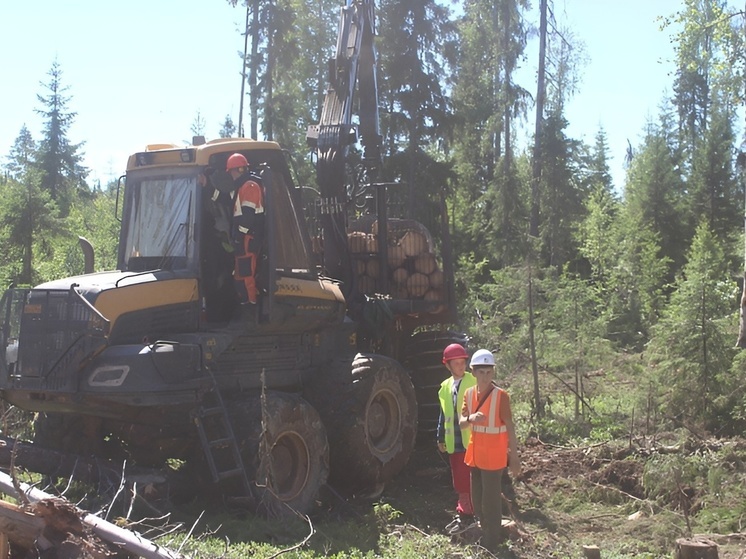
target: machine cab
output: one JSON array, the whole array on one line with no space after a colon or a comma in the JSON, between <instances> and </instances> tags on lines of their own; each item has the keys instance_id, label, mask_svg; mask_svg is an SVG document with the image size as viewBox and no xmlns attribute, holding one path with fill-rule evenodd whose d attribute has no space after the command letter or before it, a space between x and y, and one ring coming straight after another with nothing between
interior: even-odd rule
<instances>
[{"instance_id":1,"label":"machine cab","mask_svg":"<svg viewBox=\"0 0 746 559\"><path fill-rule=\"evenodd\" d=\"M233 183L225 169L227 158L234 153L244 154L254 172L261 170L267 216L257 275L261 312L268 321L276 295L307 292L320 282L313 267L307 230L284 155L276 143L239 139L223 139L185 148L158 145L129 157L118 261L119 270L140 273L156 270L169 272L178 277L198 278L203 321L209 323L228 322L235 316L238 305L233 279L234 261L231 230Z\"/></svg>"}]
</instances>

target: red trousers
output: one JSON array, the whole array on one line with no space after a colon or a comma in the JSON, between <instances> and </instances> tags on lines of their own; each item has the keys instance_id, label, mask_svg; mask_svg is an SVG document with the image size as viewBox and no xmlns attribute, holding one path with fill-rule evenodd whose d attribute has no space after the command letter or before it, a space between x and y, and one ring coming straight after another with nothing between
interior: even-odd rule
<instances>
[{"instance_id":1,"label":"red trousers","mask_svg":"<svg viewBox=\"0 0 746 559\"><path fill-rule=\"evenodd\" d=\"M449 455L453 486L458 496L456 511L459 515L473 515L474 511L471 496L471 468L464 463L465 452L456 452Z\"/></svg>"}]
</instances>

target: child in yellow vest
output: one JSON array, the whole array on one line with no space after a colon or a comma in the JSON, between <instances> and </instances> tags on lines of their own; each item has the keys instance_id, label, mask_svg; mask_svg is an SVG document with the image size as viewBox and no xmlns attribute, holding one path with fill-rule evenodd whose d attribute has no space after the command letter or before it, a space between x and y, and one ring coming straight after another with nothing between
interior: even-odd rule
<instances>
[{"instance_id":1,"label":"child in yellow vest","mask_svg":"<svg viewBox=\"0 0 746 559\"><path fill-rule=\"evenodd\" d=\"M464 462L465 449L469 441L469 430L459 428L459 416L466 390L476 384L476 380L466 369L468 354L461 344L451 344L445 348L443 355L443 363L452 375L442 382L438 393L440 408L437 432L438 450L448 454L454 488L458 496L456 515L453 521L446 526L446 531L452 535L459 534L475 524L474 514L470 492L470 469Z\"/></svg>"}]
</instances>

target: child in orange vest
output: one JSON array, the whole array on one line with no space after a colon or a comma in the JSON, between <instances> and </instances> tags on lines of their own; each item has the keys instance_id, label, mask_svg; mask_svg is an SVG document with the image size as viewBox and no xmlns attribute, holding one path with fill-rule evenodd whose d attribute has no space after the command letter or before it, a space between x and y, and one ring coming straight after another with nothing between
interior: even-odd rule
<instances>
[{"instance_id":1,"label":"child in orange vest","mask_svg":"<svg viewBox=\"0 0 746 559\"><path fill-rule=\"evenodd\" d=\"M514 476L519 476L521 468L509 396L504 390L497 387L493 382L495 370L494 356L489 350L479 349L472 357L470 365L477 382L476 386L467 390L459 424L462 428L471 428L471 435L465 456L465 463L471 467L471 491L475 514L479 519L483 532L482 546L494 552L501 541L502 507L502 473L507 466Z\"/></svg>"}]
</instances>

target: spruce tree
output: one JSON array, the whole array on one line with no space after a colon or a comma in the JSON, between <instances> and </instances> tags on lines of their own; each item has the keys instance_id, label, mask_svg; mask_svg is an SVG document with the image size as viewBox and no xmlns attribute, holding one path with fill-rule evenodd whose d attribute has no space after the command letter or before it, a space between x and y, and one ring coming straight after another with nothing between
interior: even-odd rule
<instances>
[{"instance_id":1,"label":"spruce tree","mask_svg":"<svg viewBox=\"0 0 746 559\"><path fill-rule=\"evenodd\" d=\"M7 162L4 167L7 171L9 176L17 180L21 180L35 162L36 154L36 144L30 132L27 127L23 125L15 141L7 158Z\"/></svg>"},{"instance_id":2,"label":"spruce tree","mask_svg":"<svg viewBox=\"0 0 746 559\"><path fill-rule=\"evenodd\" d=\"M432 229L435 225L433 218L439 215L439 193L446 186L449 165L445 162L444 151L447 144L442 140L450 136L449 103L443 78L447 70L446 49L453 39L453 29L446 5L430 0L407 0L399 1L381 0L378 10L378 36L376 43L379 59L379 97L383 114L381 119L384 149L388 156L387 166L384 172L389 177L401 177L402 188L390 193L405 215L426 223Z\"/></svg>"},{"instance_id":3,"label":"spruce tree","mask_svg":"<svg viewBox=\"0 0 746 559\"><path fill-rule=\"evenodd\" d=\"M462 221L466 234L461 251L475 251L478 258L487 257L494 266L502 266L521 261L525 252L526 207L524 193L525 174L521 172L521 162L516 158L515 131L517 119L526 111L529 93L514 83L514 74L525 48L527 32L523 17L528 3L518 0L506 0L491 3L480 0L470 0L464 4L464 15L458 20L458 38L454 48L453 106L456 115L453 151L459 178L455 212L457 221Z\"/></svg>"},{"instance_id":4,"label":"spruce tree","mask_svg":"<svg viewBox=\"0 0 746 559\"><path fill-rule=\"evenodd\" d=\"M736 286L734 282L724 281L727 276L727 264L722 247L704 219L697 230L684 268L676 283L675 289L660 321L654 329L649 348L649 358L658 375L660 384L668 388L665 406L669 415L686 424L692 422L708 428L720 428L714 423L715 401L722 396L723 385L716 380L729 371L734 352L731 341L736 329L735 316L732 312L732 299Z\"/></svg>"},{"instance_id":5,"label":"spruce tree","mask_svg":"<svg viewBox=\"0 0 746 559\"><path fill-rule=\"evenodd\" d=\"M664 110L659 124L649 123L642 145L632 161L628 170L624 199L626 207L637 223L659 235L662 255L670 261L671 267L667 275L668 282L673 281L677 270L683 265L687 248L693 234L686 205L686 187L682 171L682 161L675 131L672 127L673 122Z\"/></svg>"},{"instance_id":6,"label":"spruce tree","mask_svg":"<svg viewBox=\"0 0 746 559\"><path fill-rule=\"evenodd\" d=\"M545 120L541 139L542 167L540 205L540 220L541 256L545 266L561 266L577 260L578 248L574 241L574 231L585 216L584 202L588 188L575 178L581 175L578 168L579 162L574 155L579 152L580 143L566 136L565 129L568 123L560 113L553 113Z\"/></svg>"},{"instance_id":7,"label":"spruce tree","mask_svg":"<svg viewBox=\"0 0 746 559\"><path fill-rule=\"evenodd\" d=\"M36 161L41 174L41 188L49 193L51 198L59 206L62 216L67 215L70 206L76 196L87 191L86 178L88 171L82 164L82 154L78 152L82 144L71 144L67 135L77 113L68 111L68 104L71 98L65 94L68 88L62 85L62 71L56 59L48 73L49 82L42 84L48 91L47 95L36 95L43 108L36 111L45 119L43 136L39 144Z\"/></svg>"},{"instance_id":8,"label":"spruce tree","mask_svg":"<svg viewBox=\"0 0 746 559\"><path fill-rule=\"evenodd\" d=\"M221 126L219 133L219 138L229 138L234 136L236 132L236 127L230 115L227 114Z\"/></svg>"},{"instance_id":9,"label":"spruce tree","mask_svg":"<svg viewBox=\"0 0 746 559\"><path fill-rule=\"evenodd\" d=\"M0 238L5 249L2 253L5 260L2 264L6 267L6 277L20 285L32 285L40 280L44 279L38 271L37 262L53 255L54 241L64 230L62 222L58 217L58 210L49 192L41 188L41 175L37 169L31 169L24 173L21 181L11 180L3 189L3 204L0 204Z\"/></svg>"},{"instance_id":10,"label":"spruce tree","mask_svg":"<svg viewBox=\"0 0 746 559\"><path fill-rule=\"evenodd\" d=\"M742 186L737 181L733 165L732 148L735 142L732 119L729 111L719 103L714 103L710 110L710 124L693 150L692 167L688 183L689 194L687 200L692 220L700 216L705 218L713 232L721 239L731 238L741 227L743 220L743 202L744 198Z\"/></svg>"}]
</instances>

